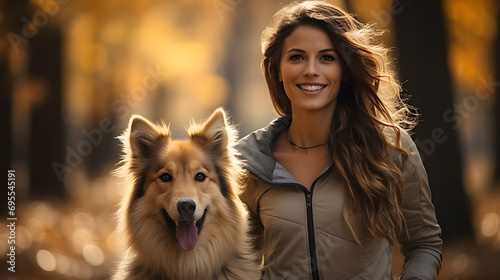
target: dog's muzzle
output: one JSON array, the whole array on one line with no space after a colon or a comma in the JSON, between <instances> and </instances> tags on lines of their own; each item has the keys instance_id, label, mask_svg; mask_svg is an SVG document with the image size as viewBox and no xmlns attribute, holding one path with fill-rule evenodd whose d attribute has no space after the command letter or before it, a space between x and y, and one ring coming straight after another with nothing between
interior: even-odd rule
<instances>
[{"instance_id":1,"label":"dog's muzzle","mask_svg":"<svg viewBox=\"0 0 500 280\"><path fill-rule=\"evenodd\" d=\"M162 207L162 213L165 219L167 225L170 230L175 237L180 248L187 251L192 250L196 247L198 236L201 231L206 216L207 210L206 208L203 215L198 221L193 219L193 215L196 210L196 205L194 201L190 200L182 200L178 202L177 207L180 217L178 222L174 221L168 214L166 210Z\"/></svg>"}]
</instances>

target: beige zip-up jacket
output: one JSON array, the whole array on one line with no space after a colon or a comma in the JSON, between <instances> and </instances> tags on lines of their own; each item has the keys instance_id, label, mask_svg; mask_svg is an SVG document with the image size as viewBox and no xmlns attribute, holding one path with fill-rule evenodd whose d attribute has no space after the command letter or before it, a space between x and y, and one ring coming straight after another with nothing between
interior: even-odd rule
<instances>
[{"instance_id":1,"label":"beige zip-up jacket","mask_svg":"<svg viewBox=\"0 0 500 280\"><path fill-rule=\"evenodd\" d=\"M249 210L257 247L262 250L264 266L263 279L323 279L392 279L392 247L387 240L362 237L363 247L357 244L346 227L342 217L342 211L345 185L333 166L328 166L315 181L309 191L298 183L272 156L272 141L291 124L291 118L281 117L272 122L266 127L256 131L240 140L236 146L245 162L246 169L250 172L247 185L241 196ZM399 234L399 241L405 260L401 279L436 279L439 271L442 257L442 248L441 231L437 222L426 173L415 145L408 134L402 130L403 147L410 152L409 159L403 173L405 180L402 209L406 220L409 234L403 233ZM350 220L356 232L361 232L364 223L354 215Z\"/></svg>"}]
</instances>

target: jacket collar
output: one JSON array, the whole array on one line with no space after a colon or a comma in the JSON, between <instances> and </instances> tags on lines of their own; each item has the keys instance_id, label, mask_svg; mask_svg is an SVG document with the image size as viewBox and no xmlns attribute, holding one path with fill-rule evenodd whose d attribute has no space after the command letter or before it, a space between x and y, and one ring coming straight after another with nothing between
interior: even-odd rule
<instances>
[{"instance_id":1,"label":"jacket collar","mask_svg":"<svg viewBox=\"0 0 500 280\"><path fill-rule=\"evenodd\" d=\"M236 149L240 152L239 157L244 163L244 167L249 171L262 180L269 183L273 182L273 174L276 164L276 162L272 155L272 144L275 138L291 124L291 116L284 117L280 117L276 119L263 128L255 131L241 139L236 143Z\"/></svg>"}]
</instances>

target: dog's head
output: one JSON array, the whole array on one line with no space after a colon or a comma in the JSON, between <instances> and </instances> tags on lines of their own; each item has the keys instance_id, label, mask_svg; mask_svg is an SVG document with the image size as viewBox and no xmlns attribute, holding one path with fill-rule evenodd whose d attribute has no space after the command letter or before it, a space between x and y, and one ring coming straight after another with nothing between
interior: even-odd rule
<instances>
[{"instance_id":1,"label":"dog's head","mask_svg":"<svg viewBox=\"0 0 500 280\"><path fill-rule=\"evenodd\" d=\"M232 146L235 131L228 123L225 112L221 109L217 109L208 120L201 124L193 124L189 130L189 139L172 141L168 127L154 124L140 116L132 116L128 129L122 137L125 154L123 170L131 176L133 183L133 188L124 202L124 209L128 231L133 235L140 235L142 231L174 238L180 248L187 251L194 249L206 223L211 220L220 220L218 212L225 211L229 212L235 209L234 201L238 201L237 181L242 171L234 156Z\"/></svg>"}]
</instances>

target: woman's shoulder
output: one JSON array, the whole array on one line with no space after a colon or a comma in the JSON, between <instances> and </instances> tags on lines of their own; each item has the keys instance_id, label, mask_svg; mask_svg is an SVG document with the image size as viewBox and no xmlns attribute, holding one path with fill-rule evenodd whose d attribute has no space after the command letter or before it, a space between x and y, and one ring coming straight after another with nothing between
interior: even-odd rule
<instances>
[{"instance_id":1,"label":"woman's shoulder","mask_svg":"<svg viewBox=\"0 0 500 280\"><path fill-rule=\"evenodd\" d=\"M383 132L391 143L396 145L400 147L407 152L407 157L405 160L400 151L394 150L391 151L391 155L395 164L403 170L409 171L415 167L423 165L422 163L419 151L409 132L404 129L400 127L385 127Z\"/></svg>"},{"instance_id":2,"label":"woman's shoulder","mask_svg":"<svg viewBox=\"0 0 500 280\"><path fill-rule=\"evenodd\" d=\"M388 126L384 127L383 132L391 143L397 145L399 141L401 145L401 147L409 153L412 153L417 151L417 149L416 145L411 136L409 132L399 126L391 127Z\"/></svg>"}]
</instances>

